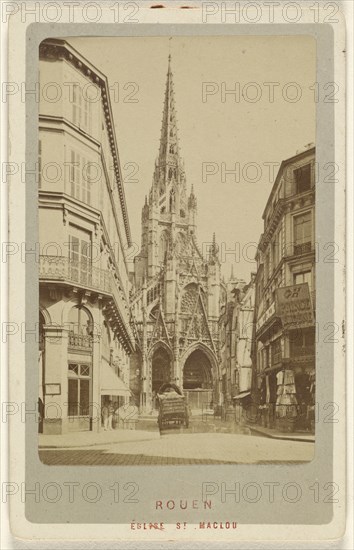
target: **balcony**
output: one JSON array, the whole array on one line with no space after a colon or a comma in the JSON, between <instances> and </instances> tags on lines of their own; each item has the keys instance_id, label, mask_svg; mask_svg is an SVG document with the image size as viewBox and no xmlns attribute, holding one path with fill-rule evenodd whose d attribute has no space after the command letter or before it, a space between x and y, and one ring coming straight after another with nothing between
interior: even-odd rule
<instances>
[{"instance_id":1,"label":"balcony","mask_svg":"<svg viewBox=\"0 0 354 550\"><path fill-rule=\"evenodd\" d=\"M39 271L39 279L70 282L76 285L106 293L111 293L111 273L106 270L80 262L72 261L65 257L59 256L40 256Z\"/></svg>"},{"instance_id":2,"label":"balcony","mask_svg":"<svg viewBox=\"0 0 354 550\"><path fill-rule=\"evenodd\" d=\"M310 242L306 242L304 243L298 244L294 244L294 255L297 256L305 254L312 251L312 243Z\"/></svg>"},{"instance_id":3,"label":"balcony","mask_svg":"<svg viewBox=\"0 0 354 550\"><path fill-rule=\"evenodd\" d=\"M116 310L122 321L119 325L120 331L125 333L128 345L132 350L132 345L133 339L130 326L128 303L120 286L119 282L111 271L102 269L91 265L87 262L73 261L66 257L60 256L45 256L41 255L39 265L39 277L40 281L53 282L60 282L93 291L108 297L112 303L112 308Z\"/></svg>"},{"instance_id":4,"label":"balcony","mask_svg":"<svg viewBox=\"0 0 354 550\"><path fill-rule=\"evenodd\" d=\"M93 340L92 336L86 335L81 335L70 332L69 334L68 347L74 350L79 351L92 352L92 348Z\"/></svg>"}]
</instances>

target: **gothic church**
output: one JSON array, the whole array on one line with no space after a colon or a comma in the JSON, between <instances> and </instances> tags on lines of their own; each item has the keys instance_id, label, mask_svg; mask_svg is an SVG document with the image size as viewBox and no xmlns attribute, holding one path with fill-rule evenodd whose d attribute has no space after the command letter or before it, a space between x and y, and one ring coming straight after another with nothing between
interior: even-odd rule
<instances>
[{"instance_id":1,"label":"gothic church","mask_svg":"<svg viewBox=\"0 0 354 550\"><path fill-rule=\"evenodd\" d=\"M176 117L173 77L169 55L160 144L154 170L152 186L143 206L141 221L142 225L141 250L134 260L134 290L131 302L131 311L134 322L137 350L132 360L131 366L136 380L136 391L139 395L141 408L147 411L153 408L155 395L162 383L173 382L182 387L189 400L191 408L203 409L218 401L220 378L218 355L218 323L220 307L220 265L214 237L208 248L207 259L203 257L196 240L196 226L197 200L192 188L188 194L184 164L180 156Z\"/></svg>"}]
</instances>

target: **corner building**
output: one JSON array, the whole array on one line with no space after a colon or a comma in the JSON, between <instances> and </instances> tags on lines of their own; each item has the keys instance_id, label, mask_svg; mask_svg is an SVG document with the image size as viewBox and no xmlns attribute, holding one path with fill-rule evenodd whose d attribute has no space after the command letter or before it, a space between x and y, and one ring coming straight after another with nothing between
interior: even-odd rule
<instances>
[{"instance_id":1,"label":"corner building","mask_svg":"<svg viewBox=\"0 0 354 550\"><path fill-rule=\"evenodd\" d=\"M135 292L132 298L131 306L134 319L137 342L137 352L132 359L132 388L139 397L142 410L151 410L154 406L154 396L163 382L173 382L182 387L192 409L201 409L220 400L220 383L221 377L218 358L218 336L220 268L214 237L209 244L208 258L204 259L197 244L196 229L197 200L192 187L188 193L184 165L180 155L176 115L173 76L169 57L159 151L155 164L151 189L143 207L141 221L142 226L141 251L135 258L134 270Z\"/></svg>"},{"instance_id":2,"label":"corner building","mask_svg":"<svg viewBox=\"0 0 354 550\"><path fill-rule=\"evenodd\" d=\"M258 419L264 426L286 431L296 429L313 429L315 396L315 289L316 283L315 260L315 147L311 144L302 151L282 162L263 214L264 230L259 242L256 258L257 262L254 339L253 354L253 400L260 402Z\"/></svg>"},{"instance_id":3,"label":"corner building","mask_svg":"<svg viewBox=\"0 0 354 550\"><path fill-rule=\"evenodd\" d=\"M40 304L39 321L40 346L39 355L39 394L43 419L42 432L55 434L78 430L101 430L101 404L110 399L120 406L129 400L129 357L134 349L134 340L130 323L128 270L124 252L131 243L129 226L107 79L102 73L65 41L49 39L40 44L40 84L42 92L39 110L39 234L40 250L39 273ZM62 97L54 101L50 92L54 82Z\"/></svg>"}]
</instances>

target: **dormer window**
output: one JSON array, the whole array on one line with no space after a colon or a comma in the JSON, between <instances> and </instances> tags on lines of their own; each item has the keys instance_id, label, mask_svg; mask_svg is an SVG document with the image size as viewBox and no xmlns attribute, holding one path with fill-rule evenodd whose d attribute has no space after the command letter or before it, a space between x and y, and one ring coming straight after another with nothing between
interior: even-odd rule
<instances>
[{"instance_id":1,"label":"dormer window","mask_svg":"<svg viewBox=\"0 0 354 550\"><path fill-rule=\"evenodd\" d=\"M311 165L307 164L295 170L294 169L294 174L296 194L302 193L311 190Z\"/></svg>"}]
</instances>

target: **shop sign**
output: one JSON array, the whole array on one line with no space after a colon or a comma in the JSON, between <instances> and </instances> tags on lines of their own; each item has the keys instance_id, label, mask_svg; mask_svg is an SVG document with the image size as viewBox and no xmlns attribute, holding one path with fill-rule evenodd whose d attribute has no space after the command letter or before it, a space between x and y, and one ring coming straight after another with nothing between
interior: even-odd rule
<instances>
[{"instance_id":1,"label":"shop sign","mask_svg":"<svg viewBox=\"0 0 354 550\"><path fill-rule=\"evenodd\" d=\"M285 329L299 328L311 325L314 323L313 310L310 295L308 283L299 284L276 289L276 313L280 318Z\"/></svg>"}]
</instances>

